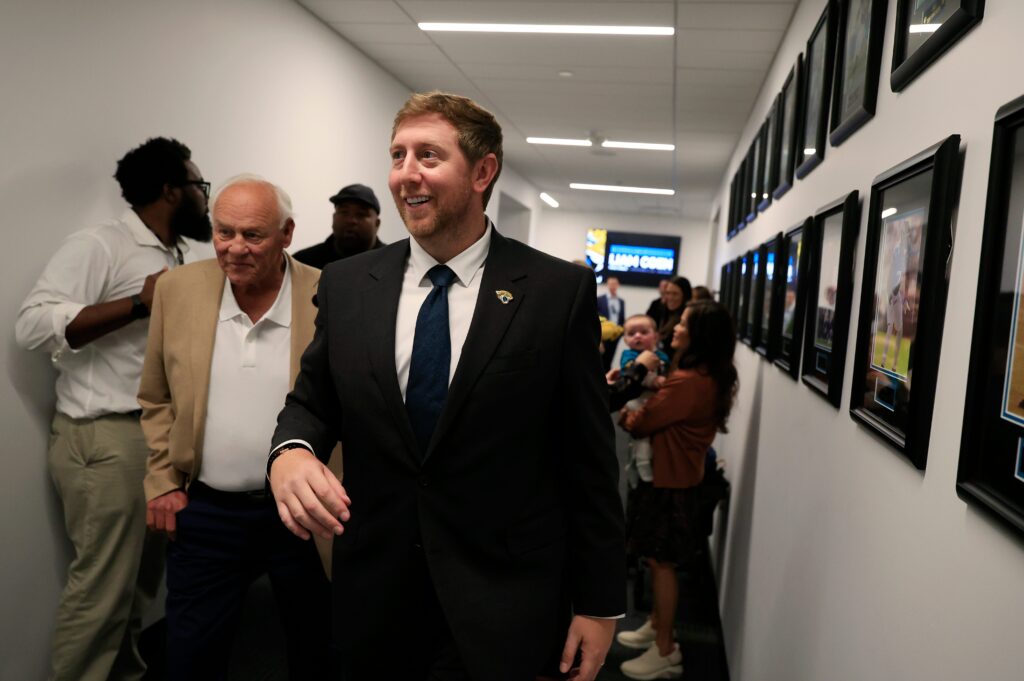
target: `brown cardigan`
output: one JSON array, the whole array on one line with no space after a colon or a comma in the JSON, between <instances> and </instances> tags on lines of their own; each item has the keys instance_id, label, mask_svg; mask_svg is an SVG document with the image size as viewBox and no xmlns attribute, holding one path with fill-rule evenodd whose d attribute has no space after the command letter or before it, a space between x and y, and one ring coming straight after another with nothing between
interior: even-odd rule
<instances>
[{"instance_id":1,"label":"brown cardigan","mask_svg":"<svg viewBox=\"0 0 1024 681\"><path fill-rule=\"evenodd\" d=\"M667 378L662 388L650 397L642 409L628 414L624 422L624 428L636 437L650 437L653 455L653 486L661 488L687 488L699 484L703 478L706 453L717 431L714 415L715 379L694 369L673 371Z\"/></svg>"}]
</instances>

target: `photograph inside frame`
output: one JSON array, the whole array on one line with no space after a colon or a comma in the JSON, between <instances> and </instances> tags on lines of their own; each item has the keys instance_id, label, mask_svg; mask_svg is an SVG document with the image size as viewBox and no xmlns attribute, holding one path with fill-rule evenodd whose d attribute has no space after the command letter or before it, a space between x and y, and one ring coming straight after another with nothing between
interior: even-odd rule
<instances>
[{"instance_id":1,"label":"photograph inside frame","mask_svg":"<svg viewBox=\"0 0 1024 681\"><path fill-rule=\"evenodd\" d=\"M834 340L833 335L833 324L837 300L842 232L843 213L835 213L822 222L818 289L816 293L816 310L814 316L814 332L815 366L818 371L827 372Z\"/></svg>"},{"instance_id":2,"label":"photograph inside frame","mask_svg":"<svg viewBox=\"0 0 1024 681\"><path fill-rule=\"evenodd\" d=\"M928 221L927 211L933 172L928 170L884 191L881 203L881 227L874 292L874 305L869 348L869 361L863 407L904 431L913 375L914 346L917 333L923 269L923 252Z\"/></svg>"},{"instance_id":3,"label":"photograph inside frame","mask_svg":"<svg viewBox=\"0 0 1024 681\"><path fill-rule=\"evenodd\" d=\"M759 312L757 308L759 280L760 256L759 250L754 250L750 258L750 282L746 324L747 328L747 339L753 339Z\"/></svg>"},{"instance_id":4,"label":"photograph inside frame","mask_svg":"<svg viewBox=\"0 0 1024 681\"><path fill-rule=\"evenodd\" d=\"M1017 247L1017 263L1013 298L1014 298L1010 327L1003 392L1001 418L1019 426L1024 426L1024 311L1022 303L1024 288L1024 238L1020 238ZM1021 477L1023 461L1019 451L1017 466L1017 476ZM1020 232L1024 236L1024 226ZM1024 449L1024 439L1022 445L1020 449Z\"/></svg>"},{"instance_id":5,"label":"photograph inside frame","mask_svg":"<svg viewBox=\"0 0 1024 681\"><path fill-rule=\"evenodd\" d=\"M786 283L784 295L781 330L782 342L781 353L788 357L792 350L792 346L795 331L798 284L800 275L799 268L800 258L803 246L803 230L791 235L788 241L788 247L786 277Z\"/></svg>"},{"instance_id":6,"label":"photograph inside frame","mask_svg":"<svg viewBox=\"0 0 1024 681\"><path fill-rule=\"evenodd\" d=\"M915 53L938 28L953 15L960 5L959 0L902 0L911 2L910 10L908 14L907 29L906 58Z\"/></svg>"},{"instance_id":7,"label":"photograph inside frame","mask_svg":"<svg viewBox=\"0 0 1024 681\"><path fill-rule=\"evenodd\" d=\"M762 310L761 315L761 327L760 346L767 346L769 342L770 323L772 304L773 285L775 273L776 244L773 240L768 246L765 258L765 279Z\"/></svg>"},{"instance_id":8,"label":"photograph inside frame","mask_svg":"<svg viewBox=\"0 0 1024 681\"><path fill-rule=\"evenodd\" d=\"M867 83L867 72L868 52L871 23L871 10L873 0L849 0L845 20L846 31L843 57L843 76L841 82L842 91L840 107L841 115L840 120L844 120L861 107L864 100Z\"/></svg>"}]
</instances>

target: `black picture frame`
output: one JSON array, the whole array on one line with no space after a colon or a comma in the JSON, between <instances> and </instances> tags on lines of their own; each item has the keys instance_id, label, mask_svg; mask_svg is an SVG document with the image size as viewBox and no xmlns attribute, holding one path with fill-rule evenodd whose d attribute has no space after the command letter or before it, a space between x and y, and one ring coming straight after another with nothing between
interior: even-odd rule
<instances>
[{"instance_id":1,"label":"black picture frame","mask_svg":"<svg viewBox=\"0 0 1024 681\"><path fill-rule=\"evenodd\" d=\"M777 350L773 363L796 381L799 375L806 300L807 296L808 244L811 238L812 221L809 217L786 232L783 239L782 249L786 265L786 276L779 295L779 315Z\"/></svg>"},{"instance_id":2,"label":"black picture frame","mask_svg":"<svg viewBox=\"0 0 1024 681\"><path fill-rule=\"evenodd\" d=\"M737 233L736 207L737 195L737 175L734 175L730 184L728 208L726 215L726 241L731 240Z\"/></svg>"},{"instance_id":3,"label":"black picture frame","mask_svg":"<svg viewBox=\"0 0 1024 681\"><path fill-rule=\"evenodd\" d=\"M748 225L757 219L758 214L758 202L757 198L759 190L758 184L759 176L759 162L760 158L759 135L757 135L752 140L747 153L747 192L744 198L746 207L746 211L745 220Z\"/></svg>"},{"instance_id":4,"label":"black picture frame","mask_svg":"<svg viewBox=\"0 0 1024 681\"><path fill-rule=\"evenodd\" d=\"M836 51L829 140L834 147L840 145L875 115L879 85L883 41L885 29L888 0L836 0L837 32Z\"/></svg>"},{"instance_id":5,"label":"black picture frame","mask_svg":"<svg viewBox=\"0 0 1024 681\"><path fill-rule=\"evenodd\" d=\"M920 7L914 6L919 0L896 0L897 5L892 67L890 78L890 84L893 92L899 92L905 88L983 19L985 0L931 0ZM940 26L933 31L921 29L936 24ZM922 19L924 23L913 23Z\"/></svg>"},{"instance_id":6,"label":"black picture frame","mask_svg":"<svg viewBox=\"0 0 1024 681\"><path fill-rule=\"evenodd\" d=\"M1024 431L1020 416L1018 353L1015 349L1020 320L1021 292L1020 246L1024 231L1024 96L998 109L995 121L970 360L956 488L959 496L987 511L1019 532L1024 533L1024 476L1021 442Z\"/></svg>"},{"instance_id":7,"label":"black picture frame","mask_svg":"<svg viewBox=\"0 0 1024 681\"><path fill-rule=\"evenodd\" d=\"M855 257L860 218L859 192L855 190L819 209L813 219L813 237L809 245L808 292L802 374L802 380L810 388L838 409L841 403L853 293Z\"/></svg>"},{"instance_id":8,"label":"black picture frame","mask_svg":"<svg viewBox=\"0 0 1024 681\"><path fill-rule=\"evenodd\" d=\"M736 327L738 337L743 342L749 342L748 329L746 321L750 304L752 286L751 277L752 269L751 264L752 250L739 257L739 297L737 307L738 316Z\"/></svg>"},{"instance_id":9,"label":"black picture frame","mask_svg":"<svg viewBox=\"0 0 1024 681\"><path fill-rule=\"evenodd\" d=\"M759 212L763 212L771 205L773 198L772 190L777 183L778 169L778 105L779 96L777 96L762 127L762 169L761 192L758 206Z\"/></svg>"},{"instance_id":10,"label":"black picture frame","mask_svg":"<svg viewBox=\"0 0 1024 681\"><path fill-rule=\"evenodd\" d=\"M947 262L952 248L952 222L960 185L959 135L953 135L874 179L869 207L861 297L849 410L853 419L870 428L922 470L926 464L948 284ZM876 296L878 272L882 272L885 297ZM879 346L876 325L884 329Z\"/></svg>"},{"instance_id":11,"label":"black picture frame","mask_svg":"<svg viewBox=\"0 0 1024 681\"><path fill-rule=\"evenodd\" d=\"M796 165L796 144L800 134L800 121L802 117L801 104L802 99L801 92L803 85L803 57L799 54L783 84L781 92L778 96L780 128L779 133L779 150L777 183L772 192L775 199L779 199L792 188L794 181L794 173Z\"/></svg>"},{"instance_id":12,"label":"black picture frame","mask_svg":"<svg viewBox=\"0 0 1024 681\"><path fill-rule=\"evenodd\" d=\"M828 136L828 128L836 34L834 0L827 0L825 7L807 43L804 58L804 77L801 131L796 148L796 162L795 177L802 179L815 169L824 159Z\"/></svg>"},{"instance_id":13,"label":"black picture frame","mask_svg":"<svg viewBox=\"0 0 1024 681\"><path fill-rule=\"evenodd\" d=\"M750 285L747 301L746 315L743 322L746 327L744 342L753 349L760 343L760 312L763 304L764 284L764 244L749 251L748 266Z\"/></svg>"},{"instance_id":14,"label":"black picture frame","mask_svg":"<svg viewBox=\"0 0 1024 681\"><path fill-rule=\"evenodd\" d=\"M743 281L741 270L743 257L741 256L735 259L732 264L732 285L730 299L730 313L732 317L737 334L739 334L739 327L741 296Z\"/></svg>"},{"instance_id":15,"label":"black picture frame","mask_svg":"<svg viewBox=\"0 0 1024 681\"><path fill-rule=\"evenodd\" d=\"M771 362L777 354L781 308L779 304L783 290L780 285L786 277L779 275L783 258L782 247L784 240L784 235L780 233L775 237L761 246L762 260L762 299L759 316L760 327L756 351Z\"/></svg>"}]
</instances>

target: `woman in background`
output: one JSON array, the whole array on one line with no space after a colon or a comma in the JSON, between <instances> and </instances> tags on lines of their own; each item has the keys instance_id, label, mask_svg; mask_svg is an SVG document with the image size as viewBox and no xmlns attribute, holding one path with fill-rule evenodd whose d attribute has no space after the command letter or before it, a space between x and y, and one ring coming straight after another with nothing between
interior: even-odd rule
<instances>
[{"instance_id":1,"label":"woman in background","mask_svg":"<svg viewBox=\"0 0 1024 681\"><path fill-rule=\"evenodd\" d=\"M682 673L682 656L673 634L678 593L677 567L691 565L700 536L694 525L697 498L691 490L702 481L707 451L717 432L724 432L737 389L737 373L733 363L735 335L732 319L724 307L713 301L696 301L687 305L672 333L671 346L675 352L672 367L660 390L638 411L623 413L622 426L635 437L650 437L653 451L653 481L640 483L627 514L627 534L630 553L644 557L651 569L654 600L651 616L639 630L620 632L618 639L624 646L647 650L637 658L623 663L621 669L627 677L637 679L667 678Z\"/></svg>"},{"instance_id":2,"label":"woman in background","mask_svg":"<svg viewBox=\"0 0 1024 681\"><path fill-rule=\"evenodd\" d=\"M674 328L678 323L685 307L692 297L692 288L689 280L684 277L675 276L671 278L667 284L663 295L664 303L659 315L656 319L659 338L659 349L671 356L672 353L670 347Z\"/></svg>"}]
</instances>

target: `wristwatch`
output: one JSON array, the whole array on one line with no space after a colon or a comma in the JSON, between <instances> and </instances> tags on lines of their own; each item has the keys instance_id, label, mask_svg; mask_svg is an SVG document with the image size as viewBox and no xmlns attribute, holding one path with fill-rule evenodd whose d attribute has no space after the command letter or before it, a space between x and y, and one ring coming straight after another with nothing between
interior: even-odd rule
<instances>
[{"instance_id":1,"label":"wristwatch","mask_svg":"<svg viewBox=\"0 0 1024 681\"><path fill-rule=\"evenodd\" d=\"M131 317L134 320L146 318L151 314L149 309L142 300L140 294L134 294L130 296L132 302Z\"/></svg>"}]
</instances>

